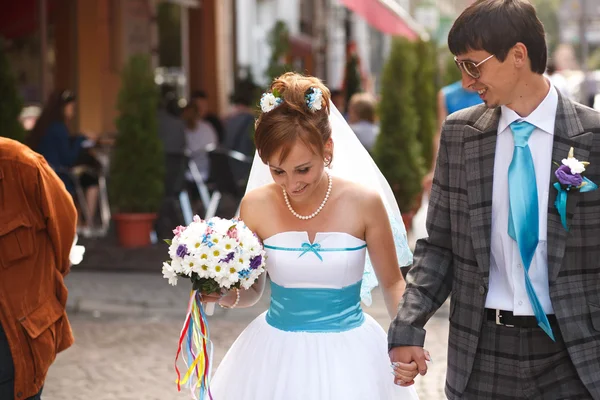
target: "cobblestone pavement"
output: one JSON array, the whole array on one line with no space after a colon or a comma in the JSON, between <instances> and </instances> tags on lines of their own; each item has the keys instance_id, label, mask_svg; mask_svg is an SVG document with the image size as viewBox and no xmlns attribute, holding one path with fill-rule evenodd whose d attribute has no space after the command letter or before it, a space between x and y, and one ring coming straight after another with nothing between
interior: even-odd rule
<instances>
[{"instance_id":1,"label":"cobblestone pavement","mask_svg":"<svg viewBox=\"0 0 600 400\"><path fill-rule=\"evenodd\" d=\"M187 304L188 288L182 283L177 287L169 287L159 274L155 275L137 273L93 272L74 271L66 278L70 293L68 309L76 340L75 345L59 355L48 376L44 391L44 400L161 400L190 398L184 393L177 393L174 382L175 374L173 365L177 341ZM448 308L446 304L431 320L426 328L428 332L426 346L430 351L434 360L426 377L417 378L417 388L421 399L433 400L444 399L443 390L446 362L447 324ZM248 309L230 310L217 309L210 321L213 340L215 347L215 363L220 362L227 349L247 324L268 307L268 294L254 307ZM366 309L386 330L389 322L380 293L375 291L373 307Z\"/></svg>"}]
</instances>

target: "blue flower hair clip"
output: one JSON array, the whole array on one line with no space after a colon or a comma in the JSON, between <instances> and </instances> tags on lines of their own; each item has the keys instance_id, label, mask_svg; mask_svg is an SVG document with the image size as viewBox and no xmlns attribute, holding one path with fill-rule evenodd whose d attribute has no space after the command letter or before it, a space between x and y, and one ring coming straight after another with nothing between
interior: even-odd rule
<instances>
[{"instance_id":1,"label":"blue flower hair clip","mask_svg":"<svg viewBox=\"0 0 600 400\"><path fill-rule=\"evenodd\" d=\"M269 112L276 108L283 103L283 99L276 88L271 93L267 92L262 94L260 102L261 109L263 113Z\"/></svg>"},{"instance_id":2,"label":"blue flower hair clip","mask_svg":"<svg viewBox=\"0 0 600 400\"><path fill-rule=\"evenodd\" d=\"M323 94L321 89L313 87L311 87L307 92L305 96L306 102L309 109L313 112L317 111L322 109L323 103Z\"/></svg>"}]
</instances>

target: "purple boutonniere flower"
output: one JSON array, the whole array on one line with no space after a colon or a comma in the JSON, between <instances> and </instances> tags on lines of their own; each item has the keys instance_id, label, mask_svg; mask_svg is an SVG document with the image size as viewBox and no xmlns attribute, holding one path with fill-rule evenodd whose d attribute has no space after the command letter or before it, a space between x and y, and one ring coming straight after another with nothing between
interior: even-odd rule
<instances>
[{"instance_id":1,"label":"purple boutonniere flower","mask_svg":"<svg viewBox=\"0 0 600 400\"><path fill-rule=\"evenodd\" d=\"M570 186L578 187L582 184L583 180L581 174L577 173L573 174L570 167L566 165L562 165L556 170L555 175L560 183L563 185Z\"/></svg>"},{"instance_id":2,"label":"purple boutonniere flower","mask_svg":"<svg viewBox=\"0 0 600 400\"><path fill-rule=\"evenodd\" d=\"M561 218L561 222L565 230L569 230L567 223L567 213L566 213L568 193L575 189L580 192L589 192L597 189L598 185L582 175L589 163L590 162L580 161L574 157L574 150L571 146L567 158L562 160L562 165L559 166L555 172L558 181L553 184L558 193L555 202L555 206Z\"/></svg>"}]
</instances>

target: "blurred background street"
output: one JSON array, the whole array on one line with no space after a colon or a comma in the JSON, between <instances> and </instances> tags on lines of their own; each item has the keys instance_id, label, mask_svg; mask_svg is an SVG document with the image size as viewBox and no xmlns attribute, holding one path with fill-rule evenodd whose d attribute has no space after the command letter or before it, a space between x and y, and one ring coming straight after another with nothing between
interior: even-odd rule
<instances>
[{"instance_id":1,"label":"blurred background street","mask_svg":"<svg viewBox=\"0 0 600 400\"><path fill-rule=\"evenodd\" d=\"M482 102L478 95L461 87L461 74L446 44L447 35L455 19L472 0L0 0L0 135L22 141L47 158L67 147L70 154L52 163L79 210L79 240L87 249L83 260L66 279L70 292L68 311L77 342L60 356L50 370L44 391L44 400L120 400L188 398L175 392L173 365L177 341L187 304L188 289L184 283L172 289L161 276L160 267L168 252L160 239L171 237L173 227L190 223L192 215L234 217L244 192L254 152L253 136L258 100L274 78L289 70L320 77L331 90L332 99L389 182L400 207L412 247L416 239L426 236L425 219L440 121L458 109ZM600 0L531 0L547 32L549 60L546 76L563 95L591 107L600 108ZM427 377L418 379L417 386L422 399L443 399L448 323L447 304L428 322L427 346L435 360ZM249 309L228 311L220 310L210 319L217 363L246 324L269 306L266 294L259 305ZM386 330L389 323L378 291L372 308L367 310ZM42 138L58 129L64 142L49 141L42 147Z\"/></svg>"}]
</instances>

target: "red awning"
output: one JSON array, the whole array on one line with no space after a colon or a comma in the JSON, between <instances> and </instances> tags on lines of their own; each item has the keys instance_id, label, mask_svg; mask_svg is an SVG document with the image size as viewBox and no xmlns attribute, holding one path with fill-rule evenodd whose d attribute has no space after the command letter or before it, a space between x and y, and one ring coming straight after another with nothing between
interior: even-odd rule
<instances>
[{"instance_id":1,"label":"red awning","mask_svg":"<svg viewBox=\"0 0 600 400\"><path fill-rule=\"evenodd\" d=\"M363 18L373 27L381 32L386 34L406 37L413 40L417 39L421 36L420 27L394 0L339 0L348 8Z\"/></svg>"}]
</instances>

